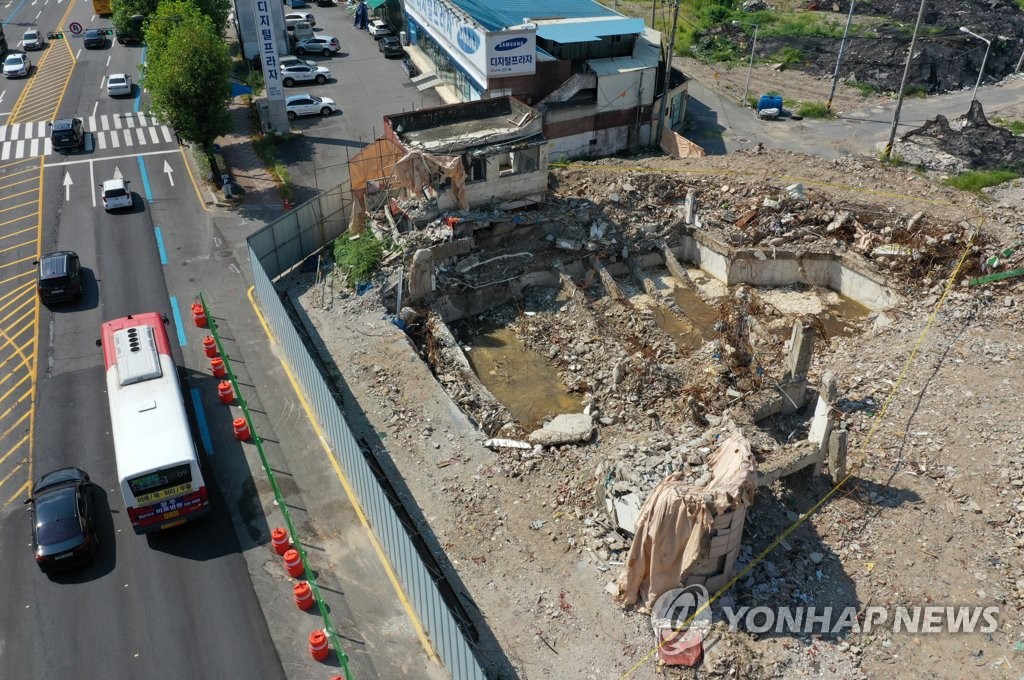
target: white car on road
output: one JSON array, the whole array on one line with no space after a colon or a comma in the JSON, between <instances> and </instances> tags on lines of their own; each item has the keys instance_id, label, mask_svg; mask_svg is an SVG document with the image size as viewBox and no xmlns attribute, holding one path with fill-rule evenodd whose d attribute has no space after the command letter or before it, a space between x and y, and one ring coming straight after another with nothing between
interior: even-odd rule
<instances>
[{"instance_id":1,"label":"white car on road","mask_svg":"<svg viewBox=\"0 0 1024 680\"><path fill-rule=\"evenodd\" d=\"M315 82L318 84L324 84L331 76L330 70L324 67L313 64L303 63L282 66L280 70L284 87L290 87L300 82Z\"/></svg>"},{"instance_id":2,"label":"white car on road","mask_svg":"<svg viewBox=\"0 0 1024 680\"><path fill-rule=\"evenodd\" d=\"M24 32L21 43L23 49L27 51L30 50L41 50L45 45L45 39L43 35L40 31L33 29Z\"/></svg>"},{"instance_id":3,"label":"white car on road","mask_svg":"<svg viewBox=\"0 0 1024 680\"><path fill-rule=\"evenodd\" d=\"M119 96L126 96L131 95L132 91L131 77L123 73L113 73L108 76L106 85L107 93L110 97Z\"/></svg>"},{"instance_id":4,"label":"white car on road","mask_svg":"<svg viewBox=\"0 0 1024 680\"><path fill-rule=\"evenodd\" d=\"M119 178L104 181L101 186L102 190L102 199L105 211L109 211L122 208L129 208L133 206L133 195L131 191L130 182Z\"/></svg>"},{"instance_id":5,"label":"white car on road","mask_svg":"<svg viewBox=\"0 0 1024 680\"><path fill-rule=\"evenodd\" d=\"M285 100L287 117L292 120L299 116L312 115L330 116L337 109L333 99L325 97L318 97L308 94L303 94L288 96Z\"/></svg>"},{"instance_id":6,"label":"white car on road","mask_svg":"<svg viewBox=\"0 0 1024 680\"><path fill-rule=\"evenodd\" d=\"M12 53L8 55L3 63L3 73L6 78L27 77L31 68L31 63L27 55L23 53Z\"/></svg>"}]
</instances>

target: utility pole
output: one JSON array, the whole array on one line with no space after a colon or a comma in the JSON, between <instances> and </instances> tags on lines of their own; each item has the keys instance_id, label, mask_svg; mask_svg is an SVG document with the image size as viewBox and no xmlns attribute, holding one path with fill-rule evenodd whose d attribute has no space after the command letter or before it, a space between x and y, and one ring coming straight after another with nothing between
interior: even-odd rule
<instances>
[{"instance_id":1,"label":"utility pole","mask_svg":"<svg viewBox=\"0 0 1024 680\"><path fill-rule=\"evenodd\" d=\"M837 85L841 62L844 52L845 44L850 27L854 10L856 0L851 0L848 16L846 23L837 58L837 62L835 68L833 76L829 95L826 107L830 112Z\"/></svg>"},{"instance_id":2,"label":"utility pole","mask_svg":"<svg viewBox=\"0 0 1024 680\"><path fill-rule=\"evenodd\" d=\"M883 160L889 161L896 134L898 123L904 97L904 92L909 73L910 63L913 56L913 52L920 24L923 16L925 5L925 0L921 1L903 74L900 85L896 107L888 141L883 152Z\"/></svg>"},{"instance_id":3,"label":"utility pole","mask_svg":"<svg viewBox=\"0 0 1024 680\"><path fill-rule=\"evenodd\" d=\"M676 34L676 27L679 9L679 0L673 0L673 12L669 45L665 62L666 66L665 68L663 89L659 109L659 113L655 143L660 147L660 142L663 131L667 105L667 97L671 80L672 66L672 62L674 54L674 45Z\"/></svg>"}]
</instances>

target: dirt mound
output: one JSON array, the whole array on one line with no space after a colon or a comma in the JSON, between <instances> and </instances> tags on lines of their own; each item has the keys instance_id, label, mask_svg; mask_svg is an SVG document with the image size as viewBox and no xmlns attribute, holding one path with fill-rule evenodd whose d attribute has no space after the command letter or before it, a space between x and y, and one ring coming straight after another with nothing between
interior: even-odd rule
<instances>
[{"instance_id":1,"label":"dirt mound","mask_svg":"<svg viewBox=\"0 0 1024 680\"><path fill-rule=\"evenodd\" d=\"M951 124L945 117L940 115L919 128L904 135L901 141L900 152L906 160L910 160L908 153L914 157L913 162L935 170L980 170L1011 169L1024 170L1024 137L1016 136L1007 129L991 125L986 118L981 103L975 100L966 116Z\"/></svg>"},{"instance_id":2,"label":"dirt mound","mask_svg":"<svg viewBox=\"0 0 1024 680\"><path fill-rule=\"evenodd\" d=\"M908 87L923 89L930 93L946 92L974 86L985 51L984 42L958 31L962 25L993 41L985 66L984 82L995 82L1014 72L1024 41L1024 13L1015 3L1002 0L931 0L926 7L908 74ZM842 79L885 91L898 91L919 5L918 0L899 0L895 2L860 2L855 8L855 25L860 25L865 16L877 17L870 34L853 31L847 40L841 72ZM788 67L819 77L831 77L834 71L841 37L787 35L759 37L756 46L757 60L786 62ZM749 51L749 38L742 27L727 25L717 30ZM837 8L832 17L840 36L849 6L847 2L821 4L822 8Z\"/></svg>"}]
</instances>

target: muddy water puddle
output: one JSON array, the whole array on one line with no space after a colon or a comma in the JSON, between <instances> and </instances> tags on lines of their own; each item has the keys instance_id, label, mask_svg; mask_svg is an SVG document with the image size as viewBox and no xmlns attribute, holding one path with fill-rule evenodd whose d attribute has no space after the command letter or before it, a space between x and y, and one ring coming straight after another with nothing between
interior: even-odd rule
<instances>
[{"instance_id":1,"label":"muddy water puddle","mask_svg":"<svg viewBox=\"0 0 1024 680\"><path fill-rule=\"evenodd\" d=\"M827 304L825 309L818 315L830 337L851 337L861 332L860 323L872 312L868 308L849 298L838 296L838 300Z\"/></svg>"},{"instance_id":2,"label":"muddy water puddle","mask_svg":"<svg viewBox=\"0 0 1024 680\"><path fill-rule=\"evenodd\" d=\"M578 413L581 409L581 401L569 393L559 377L558 371L548 364L542 356L527 348L510 328L499 328L474 335L468 341L469 350L466 355L479 379L496 398L509 409L518 423L527 428L536 427L546 417L563 413Z\"/></svg>"}]
</instances>

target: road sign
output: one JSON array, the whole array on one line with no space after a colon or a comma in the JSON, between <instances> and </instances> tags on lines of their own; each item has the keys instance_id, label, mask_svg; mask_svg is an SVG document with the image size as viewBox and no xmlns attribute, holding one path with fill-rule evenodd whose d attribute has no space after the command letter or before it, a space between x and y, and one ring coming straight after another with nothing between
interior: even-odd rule
<instances>
[{"instance_id":1,"label":"road sign","mask_svg":"<svg viewBox=\"0 0 1024 680\"><path fill-rule=\"evenodd\" d=\"M83 31L83 26L78 22L71 22L68 27L70 32L75 35L80 35Z\"/></svg>"}]
</instances>

